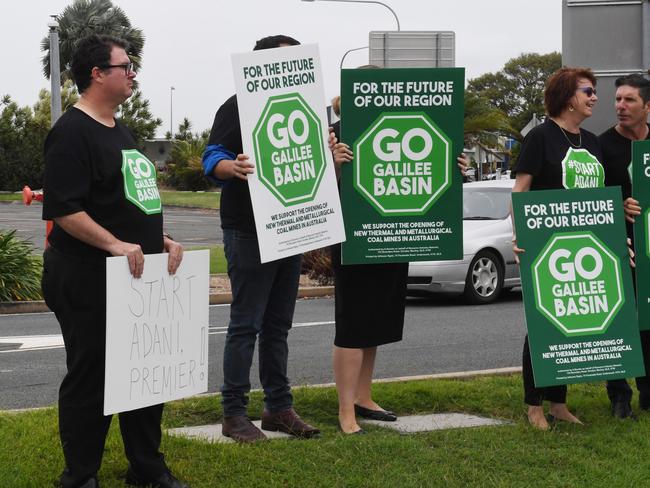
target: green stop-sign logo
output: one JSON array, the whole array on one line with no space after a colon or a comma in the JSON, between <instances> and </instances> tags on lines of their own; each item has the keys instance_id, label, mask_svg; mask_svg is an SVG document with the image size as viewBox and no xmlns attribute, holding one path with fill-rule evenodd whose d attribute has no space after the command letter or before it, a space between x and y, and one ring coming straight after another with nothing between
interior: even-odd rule
<instances>
[{"instance_id":1,"label":"green stop-sign logo","mask_svg":"<svg viewBox=\"0 0 650 488\"><path fill-rule=\"evenodd\" d=\"M154 164L149 161L143 154L136 150L122 150L122 154L123 158L121 170L123 175L125 197L145 213L149 215L161 212L162 208L161 200L157 185L156 170Z\"/></svg>"},{"instance_id":2,"label":"green stop-sign logo","mask_svg":"<svg viewBox=\"0 0 650 488\"><path fill-rule=\"evenodd\" d=\"M357 160L354 187L360 193L383 215L423 215L434 203L451 186L452 143L443 131L424 113L390 113L380 115L365 133L361 135L354 146L355 156Z\"/></svg>"},{"instance_id":3,"label":"green stop-sign logo","mask_svg":"<svg viewBox=\"0 0 650 488\"><path fill-rule=\"evenodd\" d=\"M618 258L609 249L590 232L555 234L533 264L533 283L537 308L566 336L604 333L624 302L621 271Z\"/></svg>"},{"instance_id":4,"label":"green stop-sign logo","mask_svg":"<svg viewBox=\"0 0 650 488\"><path fill-rule=\"evenodd\" d=\"M259 180L286 206L307 202L314 199L325 170L325 154L322 136L322 128L319 118L298 93L270 97L254 130L253 140Z\"/></svg>"},{"instance_id":5,"label":"green stop-sign logo","mask_svg":"<svg viewBox=\"0 0 650 488\"><path fill-rule=\"evenodd\" d=\"M562 168L563 187L567 189L586 188L599 188L604 187L604 168L594 155L585 149L581 149L569 148L561 164Z\"/></svg>"}]
</instances>

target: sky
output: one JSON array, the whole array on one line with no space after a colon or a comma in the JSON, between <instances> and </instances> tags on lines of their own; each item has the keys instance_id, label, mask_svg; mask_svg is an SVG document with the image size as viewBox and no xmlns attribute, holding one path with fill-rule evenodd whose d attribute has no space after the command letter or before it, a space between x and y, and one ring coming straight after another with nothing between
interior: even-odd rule
<instances>
[{"instance_id":1,"label":"sky","mask_svg":"<svg viewBox=\"0 0 650 488\"><path fill-rule=\"evenodd\" d=\"M369 31L396 30L395 18L388 9L380 5L322 1L306 2L299 0L113 0L113 4L122 8L134 26L143 30L145 37L142 68L137 77L144 95L150 102L153 113L164 121L157 135L163 136L170 126L170 104L173 108L173 124L175 129L183 117L189 118L195 131L209 129L217 109L234 91L230 54L251 51L257 39L270 35L286 34L304 43L317 43L320 49L327 101L339 93L339 66L343 55L350 49L368 45ZM456 31L456 66L465 68L467 80L500 69L508 60L523 53L561 51L561 0L414 0L384 0L398 15L402 31ZM40 40L48 34L49 15L61 13L72 0L24 0L17 2L1 1L0 10L0 96L8 94L21 105L34 105L40 88L49 88L49 83L42 74ZM368 50L353 52L345 58L344 67L351 68L368 63Z\"/></svg>"}]
</instances>

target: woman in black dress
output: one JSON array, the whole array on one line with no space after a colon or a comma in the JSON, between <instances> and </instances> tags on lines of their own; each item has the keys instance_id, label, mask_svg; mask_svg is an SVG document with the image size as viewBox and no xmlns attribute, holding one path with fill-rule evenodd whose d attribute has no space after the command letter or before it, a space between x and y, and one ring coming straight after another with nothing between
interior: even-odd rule
<instances>
[{"instance_id":1,"label":"woman in black dress","mask_svg":"<svg viewBox=\"0 0 650 488\"><path fill-rule=\"evenodd\" d=\"M598 99L595 91L596 79L590 69L564 67L554 73L547 81L544 96L544 100L547 116L545 122L531 130L524 139L516 168L517 174L513 192L518 192L539 190L579 188L580 178L570 178L571 167L566 156L573 150L588 151L600 166L599 186L604 186L604 171L601 150L596 136L592 133L580 128L581 123L592 115L593 108ZM535 387L528 340L526 335L523 350L523 365L522 370L525 402L528 406L528 419L531 425L542 430L550 428L543 409L543 400L550 401L550 413L554 418L574 423L581 423L579 419L570 412L566 405L567 385L539 388ZM525 252L516 245L516 237L513 235L513 249L516 254Z\"/></svg>"},{"instance_id":2,"label":"woman in black dress","mask_svg":"<svg viewBox=\"0 0 650 488\"><path fill-rule=\"evenodd\" d=\"M349 434L364 433L357 422L356 416L381 421L393 421L397 419L393 412L385 410L373 400L371 388L376 355L378 346L401 341L403 329L408 271L408 263L394 263L351 265L341 265L339 244L331 247L335 282L335 314L336 332L333 351L333 367L339 402L339 423L342 431ZM336 140L330 140L338 175L341 165L351 161L354 157L347 143L337 143L340 138L340 123L332 125ZM467 165L467 160L459 156L458 165L463 175ZM338 114L340 98L332 100L334 111Z\"/></svg>"}]
</instances>

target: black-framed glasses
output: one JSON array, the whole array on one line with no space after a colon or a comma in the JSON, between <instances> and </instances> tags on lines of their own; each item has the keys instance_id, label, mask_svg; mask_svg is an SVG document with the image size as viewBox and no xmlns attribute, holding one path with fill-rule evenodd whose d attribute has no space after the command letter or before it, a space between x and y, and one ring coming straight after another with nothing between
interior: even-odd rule
<instances>
[{"instance_id":1,"label":"black-framed glasses","mask_svg":"<svg viewBox=\"0 0 650 488\"><path fill-rule=\"evenodd\" d=\"M595 88L591 87L580 87L576 90L579 91L581 91L587 95L588 97L592 97L592 96L597 94L597 90Z\"/></svg>"},{"instance_id":2,"label":"black-framed glasses","mask_svg":"<svg viewBox=\"0 0 650 488\"><path fill-rule=\"evenodd\" d=\"M132 71L133 71L134 64L131 62L128 63L115 65L105 65L99 66L100 69L119 68L125 69L124 70L125 76L129 76L127 75Z\"/></svg>"}]
</instances>

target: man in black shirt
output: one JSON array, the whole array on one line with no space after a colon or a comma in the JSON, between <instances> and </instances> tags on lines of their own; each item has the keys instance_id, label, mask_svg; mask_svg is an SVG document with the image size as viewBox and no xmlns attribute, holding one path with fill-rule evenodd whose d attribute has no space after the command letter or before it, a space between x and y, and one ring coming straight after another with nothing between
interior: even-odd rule
<instances>
[{"instance_id":1,"label":"man in black shirt","mask_svg":"<svg viewBox=\"0 0 650 488\"><path fill-rule=\"evenodd\" d=\"M637 201L632 198L631 163L632 141L650 139L650 127L647 122L650 111L650 82L640 75L632 75L619 78L614 82L617 88L615 105L618 123L599 136L605 166L606 186L621 186L626 214L628 238L633 239L632 225L635 215L640 215L640 208ZM608 395L612 404L612 414L620 419L632 416L631 400L632 390L625 379L607 381ZM635 378L639 393L639 407L644 410L650 410L650 378L646 377ZM650 366L650 331L640 331L644 360L646 367Z\"/></svg>"},{"instance_id":2,"label":"man in black shirt","mask_svg":"<svg viewBox=\"0 0 650 488\"><path fill-rule=\"evenodd\" d=\"M301 266L301 255L293 256L262 264L247 179L247 175L253 173L253 166L243 152L236 95L232 96L219 109L215 117L209 141L203 156L205 174L223 186L221 197L220 213L224 239L224 248L233 297L223 360L224 382L221 389L224 412L223 434L239 442L252 442L264 439L265 435L247 417L248 394L250 390L250 372L256 340L259 334L259 373L264 392L265 409L262 415L262 429L285 432L298 437L312 437L320 433L318 429L302 421L292 407L293 401L287 373L288 350L287 337L292 324ZM286 36L273 36L258 40L255 50L297 45L298 41Z\"/></svg>"},{"instance_id":3,"label":"man in black shirt","mask_svg":"<svg viewBox=\"0 0 650 488\"><path fill-rule=\"evenodd\" d=\"M182 259L182 246L163 233L161 201L156 184L155 167L138 150L131 132L114 117L115 109L131 95L135 72L126 51L127 42L111 37L94 35L80 40L73 55L71 69L80 94L79 101L57 121L46 138L43 219L55 221L49 238L50 246L45 252L42 286L46 302L60 323L66 351L67 372L59 391L59 429L66 464L59 486L91 488L98 486L97 478L111 417L103 415L106 335L106 256L126 256L131 274L137 279L141 277L144 267L145 254L169 252L168 273L174 274ZM187 487L171 474L160 452L162 404L120 413L120 427L129 464L126 480L128 485L173 488ZM137 192L126 192L126 186L139 188Z\"/></svg>"}]
</instances>

